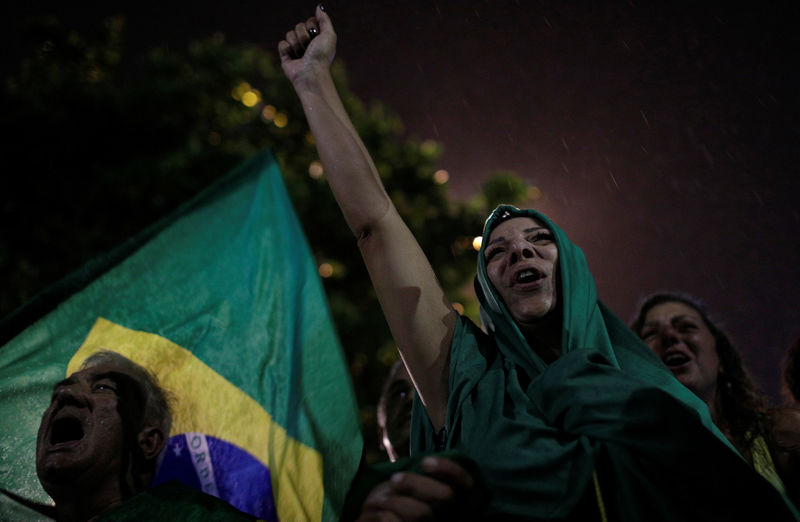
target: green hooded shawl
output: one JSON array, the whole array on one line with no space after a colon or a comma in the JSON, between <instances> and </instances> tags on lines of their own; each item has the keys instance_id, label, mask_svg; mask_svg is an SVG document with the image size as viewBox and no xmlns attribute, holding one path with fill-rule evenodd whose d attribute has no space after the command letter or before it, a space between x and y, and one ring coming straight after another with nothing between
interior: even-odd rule
<instances>
[{"instance_id":1,"label":"green hooded shawl","mask_svg":"<svg viewBox=\"0 0 800 522\"><path fill-rule=\"evenodd\" d=\"M488 279L484 258L485 240L480 251L475 285L488 335L462 315L456 327L450 353L449 397L443 445L419 402L415 402L412 418L412 453L443 448L459 449L477 461L493 494L491 508L500 519L515 517L537 520L587 520L587 499L593 503L598 485L607 519L635 522L689 520L800 520L790 503L746 463L712 422L706 405L673 377L660 360L599 299L583 253L543 213L501 205L489 217L484 228L484 239L499 222L514 217L532 217L551 229L558 249L559 301L562 314L562 354L548 366L530 347Z\"/></svg>"}]
</instances>

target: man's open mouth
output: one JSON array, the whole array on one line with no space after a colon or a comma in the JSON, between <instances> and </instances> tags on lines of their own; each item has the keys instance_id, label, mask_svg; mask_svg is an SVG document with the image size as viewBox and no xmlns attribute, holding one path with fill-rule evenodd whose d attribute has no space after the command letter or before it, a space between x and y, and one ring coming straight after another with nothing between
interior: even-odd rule
<instances>
[{"instance_id":1,"label":"man's open mouth","mask_svg":"<svg viewBox=\"0 0 800 522\"><path fill-rule=\"evenodd\" d=\"M73 417L63 417L55 420L51 429L50 441L51 445L55 445L79 440L83 438L84 434L83 428L81 422L77 419Z\"/></svg>"}]
</instances>

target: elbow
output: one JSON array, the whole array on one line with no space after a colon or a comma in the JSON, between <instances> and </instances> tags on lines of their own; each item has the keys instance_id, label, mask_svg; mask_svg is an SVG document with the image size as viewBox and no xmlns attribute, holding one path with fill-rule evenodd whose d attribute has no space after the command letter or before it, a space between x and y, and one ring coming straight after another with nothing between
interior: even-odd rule
<instances>
[{"instance_id":1,"label":"elbow","mask_svg":"<svg viewBox=\"0 0 800 522\"><path fill-rule=\"evenodd\" d=\"M357 240L357 244L359 248L363 251L372 241L373 236L374 228L373 226L365 225L366 226L355 227L352 229L355 236Z\"/></svg>"},{"instance_id":2,"label":"elbow","mask_svg":"<svg viewBox=\"0 0 800 522\"><path fill-rule=\"evenodd\" d=\"M354 215L352 220L348 223L357 240L359 246L370 243L373 237L388 229L393 215L400 219L396 212L392 212L393 207L390 203L386 208L379 212L365 213L358 215Z\"/></svg>"}]
</instances>

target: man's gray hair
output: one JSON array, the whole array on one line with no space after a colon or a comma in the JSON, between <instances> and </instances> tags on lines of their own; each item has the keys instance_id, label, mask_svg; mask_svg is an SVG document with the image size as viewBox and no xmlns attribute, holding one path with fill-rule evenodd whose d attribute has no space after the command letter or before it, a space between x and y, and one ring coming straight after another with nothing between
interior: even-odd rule
<instances>
[{"instance_id":1,"label":"man's gray hair","mask_svg":"<svg viewBox=\"0 0 800 522\"><path fill-rule=\"evenodd\" d=\"M162 431L165 438L169 438L172 419L170 405L170 394L160 386L157 378L151 371L118 353L111 351L101 351L90 355L82 364L80 368L84 369L102 364L111 364L125 369L139 384L144 395L143 416L142 420L143 425L158 426Z\"/></svg>"}]
</instances>

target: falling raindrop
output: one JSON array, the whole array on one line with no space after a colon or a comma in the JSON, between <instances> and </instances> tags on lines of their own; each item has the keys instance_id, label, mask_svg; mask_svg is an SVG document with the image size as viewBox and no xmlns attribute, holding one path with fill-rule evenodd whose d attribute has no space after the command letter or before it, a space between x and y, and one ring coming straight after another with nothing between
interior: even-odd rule
<instances>
[{"instance_id":1,"label":"falling raindrop","mask_svg":"<svg viewBox=\"0 0 800 522\"><path fill-rule=\"evenodd\" d=\"M608 172L610 176L610 177L614 184L618 192L619 190L620 192L620 188L614 175L612 171L610 169Z\"/></svg>"}]
</instances>

